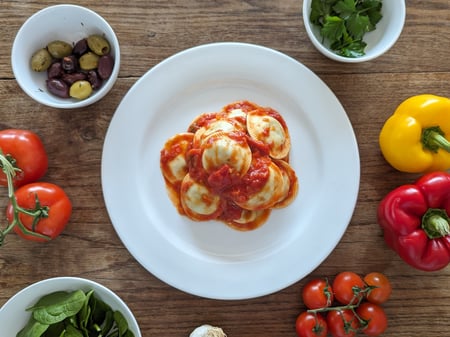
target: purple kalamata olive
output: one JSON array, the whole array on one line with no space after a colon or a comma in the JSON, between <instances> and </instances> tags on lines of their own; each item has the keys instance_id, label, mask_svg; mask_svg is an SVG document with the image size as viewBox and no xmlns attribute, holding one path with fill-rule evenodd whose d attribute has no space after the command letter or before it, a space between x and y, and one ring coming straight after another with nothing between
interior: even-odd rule
<instances>
[{"instance_id":1,"label":"purple kalamata olive","mask_svg":"<svg viewBox=\"0 0 450 337\"><path fill-rule=\"evenodd\" d=\"M108 79L111 75L113 70L114 62L113 57L109 54L100 57L98 62L98 66L97 70L100 77L104 80Z\"/></svg>"},{"instance_id":2,"label":"purple kalamata olive","mask_svg":"<svg viewBox=\"0 0 450 337\"><path fill-rule=\"evenodd\" d=\"M52 94L62 98L69 98L69 86L61 79L54 78L52 79L48 79L46 82L47 88Z\"/></svg>"},{"instance_id":3,"label":"purple kalamata olive","mask_svg":"<svg viewBox=\"0 0 450 337\"><path fill-rule=\"evenodd\" d=\"M102 86L103 82L103 81L95 70L92 70L88 72L87 78L89 82L90 82L93 89L96 90L100 88Z\"/></svg>"},{"instance_id":4,"label":"purple kalamata olive","mask_svg":"<svg viewBox=\"0 0 450 337\"><path fill-rule=\"evenodd\" d=\"M62 76L63 71L61 62L55 62L51 64L47 71L47 75L49 79L58 78Z\"/></svg>"}]
</instances>

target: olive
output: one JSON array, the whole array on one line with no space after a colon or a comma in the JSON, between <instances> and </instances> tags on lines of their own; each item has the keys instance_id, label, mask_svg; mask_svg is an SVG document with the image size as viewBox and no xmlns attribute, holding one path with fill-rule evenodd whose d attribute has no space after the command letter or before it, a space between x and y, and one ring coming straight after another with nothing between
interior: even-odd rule
<instances>
[{"instance_id":1,"label":"olive","mask_svg":"<svg viewBox=\"0 0 450 337\"><path fill-rule=\"evenodd\" d=\"M88 51L88 49L87 40L84 38L75 43L72 52L75 56L79 57Z\"/></svg>"},{"instance_id":2,"label":"olive","mask_svg":"<svg viewBox=\"0 0 450 337\"><path fill-rule=\"evenodd\" d=\"M63 81L69 85L69 86L76 82L77 81L81 80L85 80L87 77L88 76L84 73L80 72L77 72L73 73L63 73L61 77Z\"/></svg>"},{"instance_id":3,"label":"olive","mask_svg":"<svg viewBox=\"0 0 450 337\"><path fill-rule=\"evenodd\" d=\"M99 35L95 34L97 35L92 35L87 38L87 43L91 51L100 56L108 54L110 51L110 45L108 41L103 36Z\"/></svg>"},{"instance_id":4,"label":"olive","mask_svg":"<svg viewBox=\"0 0 450 337\"><path fill-rule=\"evenodd\" d=\"M75 55L70 55L65 57L64 57L61 62L62 63L62 67L66 73L72 73L76 71L78 67L78 60Z\"/></svg>"},{"instance_id":5,"label":"olive","mask_svg":"<svg viewBox=\"0 0 450 337\"><path fill-rule=\"evenodd\" d=\"M98 66L99 56L96 54L92 52L87 52L80 57L79 61L79 65L81 69L85 70L89 70L96 69Z\"/></svg>"},{"instance_id":6,"label":"olive","mask_svg":"<svg viewBox=\"0 0 450 337\"><path fill-rule=\"evenodd\" d=\"M42 71L46 71L50 66L52 62L52 57L48 50L44 48L42 48L33 54L31 60L31 66L33 71L42 72Z\"/></svg>"},{"instance_id":7,"label":"olive","mask_svg":"<svg viewBox=\"0 0 450 337\"><path fill-rule=\"evenodd\" d=\"M110 54L106 54L108 55L104 55L99 58L98 67L97 71L98 71L99 76L104 80L108 79L111 76L114 64L114 60Z\"/></svg>"},{"instance_id":8,"label":"olive","mask_svg":"<svg viewBox=\"0 0 450 337\"><path fill-rule=\"evenodd\" d=\"M90 96L93 90L91 85L89 81L83 80L79 80L74 83L70 86L69 95L74 98L82 100Z\"/></svg>"},{"instance_id":9,"label":"olive","mask_svg":"<svg viewBox=\"0 0 450 337\"><path fill-rule=\"evenodd\" d=\"M60 79L55 78L53 79L48 79L46 82L48 91L56 96L63 98L68 98L69 96L69 87L64 81Z\"/></svg>"},{"instance_id":10,"label":"olive","mask_svg":"<svg viewBox=\"0 0 450 337\"><path fill-rule=\"evenodd\" d=\"M63 70L61 62L53 62L47 70L47 75L49 79L55 78L59 78L63 74Z\"/></svg>"},{"instance_id":11,"label":"olive","mask_svg":"<svg viewBox=\"0 0 450 337\"><path fill-rule=\"evenodd\" d=\"M69 56L72 52L72 46L68 43L63 41L57 40L51 42L47 45L47 49L52 56L57 59L60 59L66 56Z\"/></svg>"},{"instance_id":12,"label":"olive","mask_svg":"<svg viewBox=\"0 0 450 337\"><path fill-rule=\"evenodd\" d=\"M100 88L102 86L103 82L99 75L98 75L97 71L93 70L90 70L87 75L87 80L90 82L93 89L96 90Z\"/></svg>"}]
</instances>

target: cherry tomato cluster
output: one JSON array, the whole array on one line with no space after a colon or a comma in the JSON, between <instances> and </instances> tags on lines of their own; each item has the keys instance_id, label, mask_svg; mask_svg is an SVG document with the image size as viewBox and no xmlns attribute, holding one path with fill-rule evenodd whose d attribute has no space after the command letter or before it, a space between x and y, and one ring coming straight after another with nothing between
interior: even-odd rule
<instances>
[{"instance_id":1,"label":"cherry tomato cluster","mask_svg":"<svg viewBox=\"0 0 450 337\"><path fill-rule=\"evenodd\" d=\"M48 157L43 144L38 135L28 130L7 129L0 131L0 185L7 187L9 202L7 206L6 213L8 224L4 229L0 229L0 246L4 241L5 236L13 230L20 236L28 240L37 241L47 241L56 237L62 232L70 218L72 210L72 203L61 187L51 183L37 181L45 175L48 167Z\"/></svg>"},{"instance_id":2,"label":"cherry tomato cluster","mask_svg":"<svg viewBox=\"0 0 450 337\"><path fill-rule=\"evenodd\" d=\"M329 334L334 337L352 337L361 332L368 336L379 336L387 329L387 317L381 305L388 300L392 291L391 283L384 274L377 272L369 273L363 277L351 271L345 271L336 275L332 282L324 278L311 279L302 289L302 296L303 302L307 309L297 317L295 326L298 337L324 337Z\"/></svg>"}]
</instances>

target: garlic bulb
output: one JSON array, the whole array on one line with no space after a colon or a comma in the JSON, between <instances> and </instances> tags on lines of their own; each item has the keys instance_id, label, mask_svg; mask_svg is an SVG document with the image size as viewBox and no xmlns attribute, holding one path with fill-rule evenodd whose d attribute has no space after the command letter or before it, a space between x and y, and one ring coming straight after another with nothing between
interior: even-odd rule
<instances>
[{"instance_id":1,"label":"garlic bulb","mask_svg":"<svg viewBox=\"0 0 450 337\"><path fill-rule=\"evenodd\" d=\"M205 324L198 327L191 332L190 337L227 337L226 335L222 329L218 327L214 327L208 324Z\"/></svg>"}]
</instances>

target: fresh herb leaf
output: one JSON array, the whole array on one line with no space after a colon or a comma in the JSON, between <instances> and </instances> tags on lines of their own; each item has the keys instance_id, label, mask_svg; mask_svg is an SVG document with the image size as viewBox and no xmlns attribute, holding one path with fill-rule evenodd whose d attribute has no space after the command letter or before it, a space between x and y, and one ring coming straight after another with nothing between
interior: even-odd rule
<instances>
[{"instance_id":1,"label":"fresh herb leaf","mask_svg":"<svg viewBox=\"0 0 450 337\"><path fill-rule=\"evenodd\" d=\"M356 9L356 5L354 0L340 0L333 6L333 10L337 13L338 13L341 18L345 19L355 13Z\"/></svg>"},{"instance_id":2,"label":"fresh herb leaf","mask_svg":"<svg viewBox=\"0 0 450 337\"><path fill-rule=\"evenodd\" d=\"M350 35L351 36L356 40L362 39L366 32L370 31L370 22L369 18L365 15L361 15L358 13L352 13L354 14L350 15L347 21L346 26Z\"/></svg>"},{"instance_id":3,"label":"fresh herb leaf","mask_svg":"<svg viewBox=\"0 0 450 337\"><path fill-rule=\"evenodd\" d=\"M344 20L337 16L327 16L325 20L325 22L321 30L321 34L325 39L329 39L331 41L340 40L343 36L346 31L345 22Z\"/></svg>"},{"instance_id":4,"label":"fresh herb leaf","mask_svg":"<svg viewBox=\"0 0 450 337\"><path fill-rule=\"evenodd\" d=\"M327 45L338 54L347 57L355 57L364 56L367 44L362 40L365 34L376 29L376 25L382 18L381 10L382 8L382 0L312 0L311 5L310 21L319 27L321 35L323 39L322 43Z\"/></svg>"}]
</instances>

